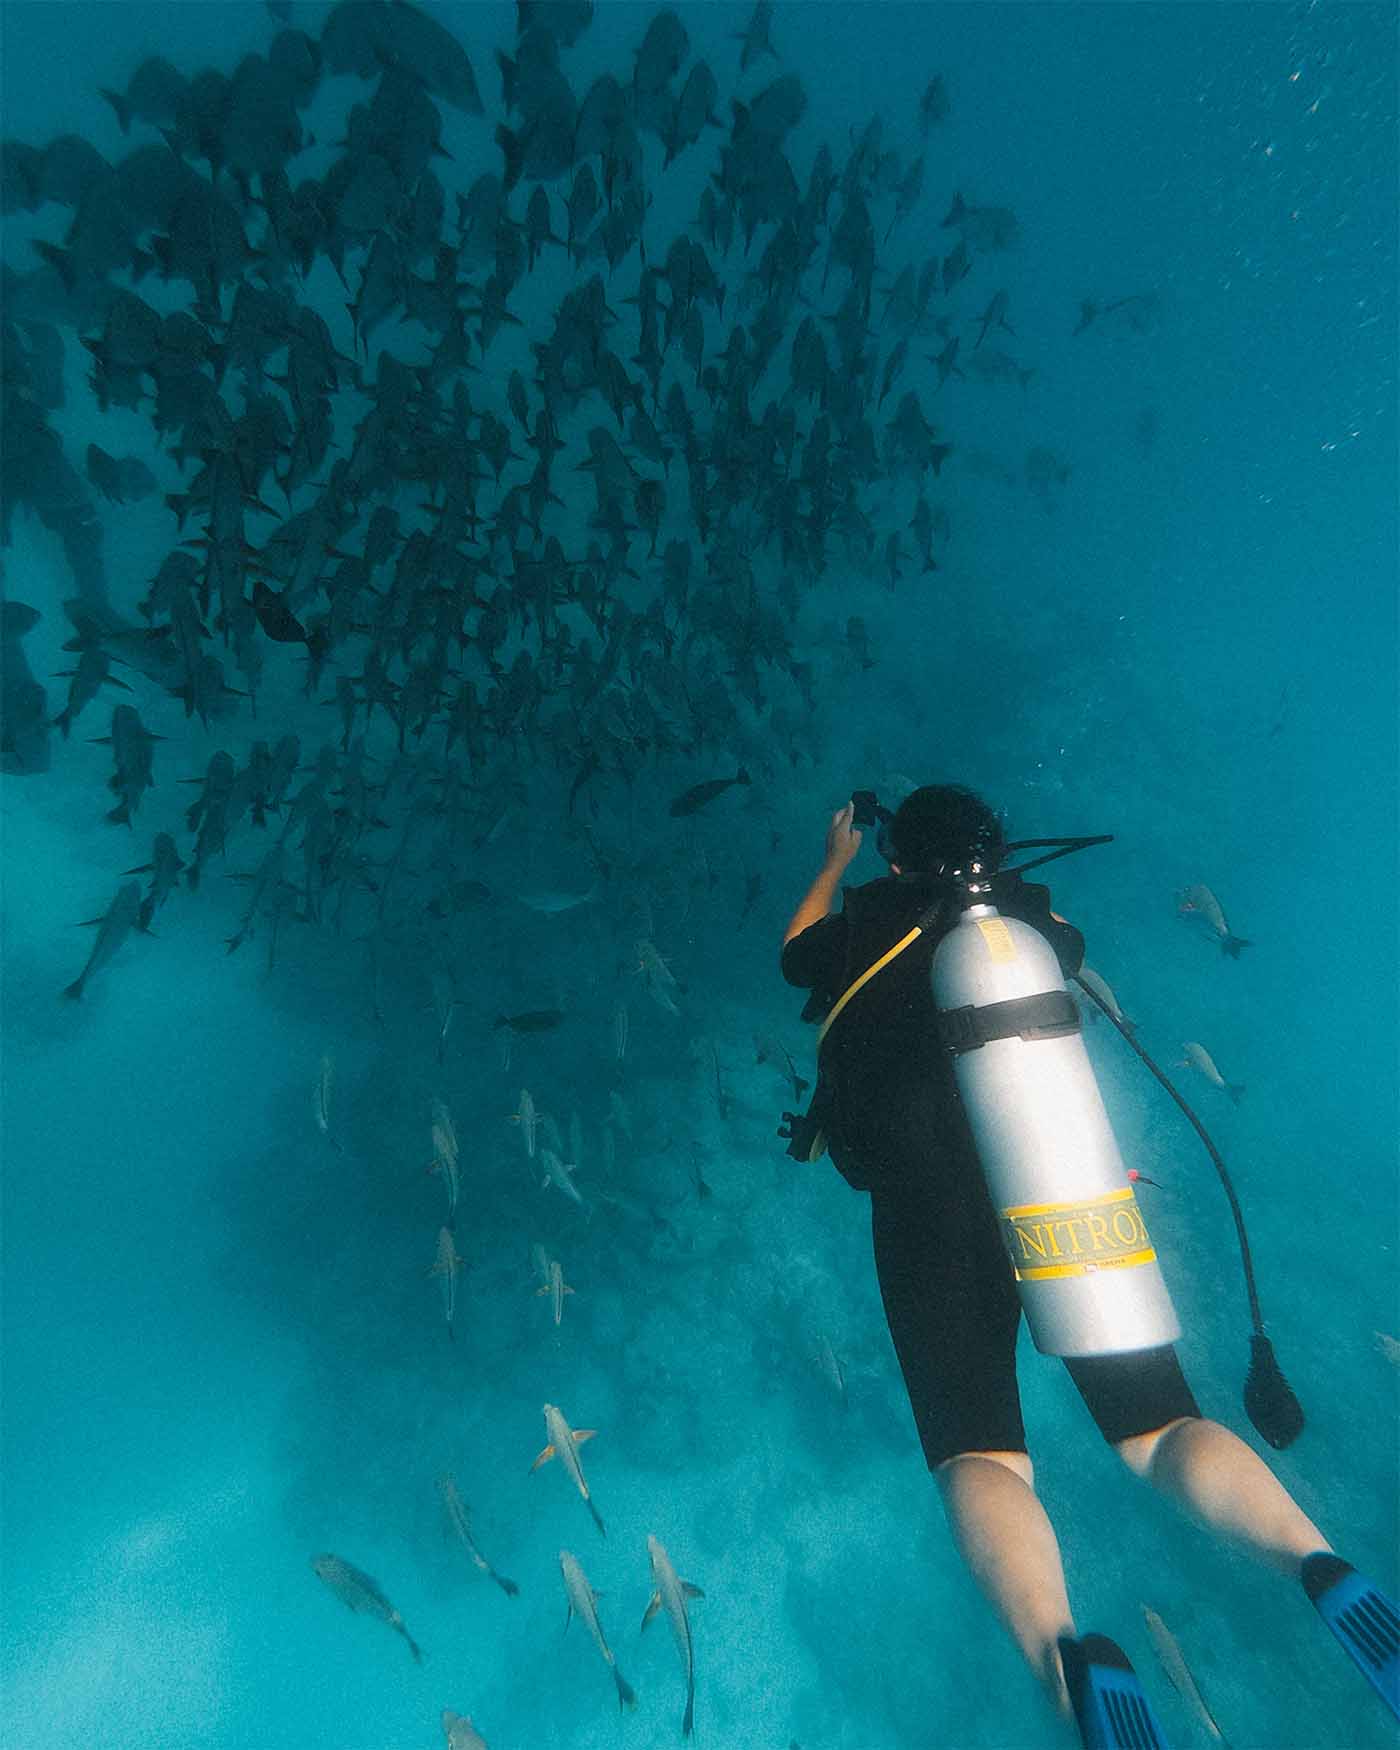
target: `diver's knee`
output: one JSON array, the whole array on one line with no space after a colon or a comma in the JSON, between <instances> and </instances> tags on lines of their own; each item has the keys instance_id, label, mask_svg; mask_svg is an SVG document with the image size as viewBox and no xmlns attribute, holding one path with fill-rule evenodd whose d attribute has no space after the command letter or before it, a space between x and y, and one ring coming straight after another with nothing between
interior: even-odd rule
<instances>
[{"instance_id":1,"label":"diver's knee","mask_svg":"<svg viewBox=\"0 0 1400 1750\"><path fill-rule=\"evenodd\" d=\"M942 1461L934 1469L934 1476L941 1486L946 1486L952 1479L953 1468L968 1460L984 1460L993 1462L1012 1472L1029 1487L1034 1488L1034 1474L1033 1465L1028 1453L1022 1451L978 1450L957 1453Z\"/></svg>"},{"instance_id":2,"label":"diver's knee","mask_svg":"<svg viewBox=\"0 0 1400 1750\"><path fill-rule=\"evenodd\" d=\"M1184 1423L1199 1419L1191 1416L1183 1416L1174 1419L1155 1429L1113 1443L1115 1450L1130 1471L1143 1480L1150 1479L1151 1467L1161 1441L1169 1434Z\"/></svg>"}]
</instances>

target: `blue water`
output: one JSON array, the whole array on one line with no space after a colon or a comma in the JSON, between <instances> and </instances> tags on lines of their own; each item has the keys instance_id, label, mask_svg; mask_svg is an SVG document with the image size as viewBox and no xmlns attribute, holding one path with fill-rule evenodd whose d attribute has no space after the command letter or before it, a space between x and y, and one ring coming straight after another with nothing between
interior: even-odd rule
<instances>
[{"instance_id":1,"label":"blue water","mask_svg":"<svg viewBox=\"0 0 1400 1750\"><path fill-rule=\"evenodd\" d=\"M1185 1330L1179 1353L1203 1409L1252 1441L1335 1546L1393 1590L1400 1572L1397 1338L1396 550L1396 31L1387 5L778 5L771 59L738 73L743 7L704 4L680 12L728 103L793 70L809 102L787 145L801 182L822 139L840 164L872 114L907 163L923 88L941 72L952 109L931 135L923 200L881 248L878 282L952 244L939 225L953 194L1016 211L1020 246L983 259L947 302L964 333L1000 288L1016 334L993 337L1037 373L1020 387L936 378L920 342L882 417L914 386L954 454L928 492L952 524L939 572L900 580L838 544L789 631L816 674L815 710L780 680L734 744L608 790L594 830L613 872L591 904L550 917L512 902L514 889L587 887L588 859L560 833L564 784L521 743L502 833L460 868L497 895L464 926L389 953L374 990L359 924L284 922L270 971L267 927L226 955L264 841L251 827L71 1004L61 1002L122 873L180 821L212 752L295 728L308 754L340 728L272 645L258 704L204 727L138 674L134 703L165 741L135 830L106 825L110 693L90 707L45 774L6 778L4 794L4 1746L400 1749L442 1743L441 1709L470 1715L492 1750L678 1742L685 1683L664 1627L639 1640L651 1532L695 1585L696 1741L776 1750L1037 1749L1069 1743L959 1563L919 1450L878 1302L864 1204L829 1168L790 1163L772 1133L790 1092L753 1054L756 1030L811 1055L775 961L784 924L819 864L827 818L854 788L957 779L985 791L1019 834L1114 832L1115 843L1059 865L1053 894L1161 1062L1200 1039L1245 1099L1180 1076L1230 1164L1247 1214L1268 1328L1308 1423L1288 1451L1267 1454L1240 1409L1249 1325L1227 1208L1205 1155L1176 1112L1104 1026L1088 1038L1127 1157L1166 1188L1146 1208ZM1021 1384L1038 1487L1059 1532L1076 1618L1123 1641L1176 1744L1207 1742L1155 1660L1140 1606L1163 1616L1236 1750L1383 1750L1396 1730L1293 1586L1189 1526L1117 1465L1060 1368L1024 1345ZM156 137L139 122L125 142L98 88L122 89L146 55L229 71L277 29L261 5L11 4L2 12L6 135L36 145L73 131L111 157ZM500 158L490 143L513 8L434 6L471 53L488 115L448 113L438 173L451 194ZM26 652L57 711L71 576L58 541L21 509L4 559L6 593L41 611ZM51 416L78 470L88 442L144 458L168 492L183 478L140 412L97 413L82 349L67 329L66 405ZM102 509L109 597L128 615L176 536L160 497ZM459 1298L452 1342L430 1267L447 1200L429 1165L431 1099L448 1104L460 1139ZM469 392L504 414L504 382L573 280L555 251L517 295L525 328L499 337ZM649 258L690 220L721 132L663 170L648 140ZM375 1576L427 1654L421 1669L382 1624L346 1613L308 1565L328 1549ZM608 1674L579 1624L564 1638L558 1549L580 1555L638 1709L619 1718ZM576 1148L583 1211L546 1188L509 1119L525 1086ZM652 11L609 4L562 62L575 88L630 63ZM555 1464L531 1475L548 1401L598 1437L582 1450L606 1541ZM1174 915L1174 891L1208 881L1253 947L1233 963ZM445 1535L435 1478L454 1472L484 1555L521 1590L508 1600ZM321 175L362 85L334 78L305 115ZM742 760L755 780L686 823L667 815L670 796ZM53 204L9 222L6 261L30 272L33 237L61 241L69 214ZM1080 300L1155 293L1145 331L1105 319L1073 337ZM556 1330L530 1265L534 1241L561 1259L574 1292ZM635 970L637 936L651 937L683 987L668 1013ZM913 513L913 482L891 477L867 495L882 539ZM503 1052L496 1015L558 1006L568 1020ZM448 964L461 1000L439 1062L430 973ZM631 1019L621 1083L632 1134L609 1120L618 1003ZM1027 449L1046 446L1071 472L1042 496L1020 477ZM593 495L570 473L558 533L580 547ZM329 277L307 290L350 353L344 296ZM323 1057L335 1062L327 1135L313 1117ZM842 633L863 616L876 665L860 670ZM388 322L370 343L412 355L414 336ZM636 289L635 249L610 282L619 301ZM149 281L143 292L173 310L189 288ZM315 35L327 9L297 3L292 22ZM761 897L738 927L747 876L762 873ZM739 287L740 241L719 271ZM880 872L868 845L849 878Z\"/></svg>"}]
</instances>

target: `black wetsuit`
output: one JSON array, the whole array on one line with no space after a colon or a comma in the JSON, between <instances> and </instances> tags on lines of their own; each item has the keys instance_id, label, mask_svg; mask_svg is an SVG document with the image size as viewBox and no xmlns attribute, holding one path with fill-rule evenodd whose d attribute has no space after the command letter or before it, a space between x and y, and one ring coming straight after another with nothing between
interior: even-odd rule
<instances>
[{"instance_id":1,"label":"black wetsuit","mask_svg":"<svg viewBox=\"0 0 1400 1750\"><path fill-rule=\"evenodd\" d=\"M871 979L836 1020L823 1046L817 1099L833 1159L850 1184L871 1193L874 1257L888 1322L929 1469L960 1451L1027 1450L1014 1366L1021 1305L957 1090L950 1056L938 1043L929 971L935 946L957 914L953 910ZM843 910L815 923L785 945L781 966L788 983L814 991L817 1008L828 1007L855 978L907 933L941 891L933 877L905 874L846 889ZM1199 1412L1171 1346L1119 1356L1065 1362L1106 1440L1117 1441ZM1001 912L1032 924L1054 947L1066 977L1080 968L1085 947L1079 931L1052 918L1048 889L1010 875L996 878L992 898Z\"/></svg>"}]
</instances>

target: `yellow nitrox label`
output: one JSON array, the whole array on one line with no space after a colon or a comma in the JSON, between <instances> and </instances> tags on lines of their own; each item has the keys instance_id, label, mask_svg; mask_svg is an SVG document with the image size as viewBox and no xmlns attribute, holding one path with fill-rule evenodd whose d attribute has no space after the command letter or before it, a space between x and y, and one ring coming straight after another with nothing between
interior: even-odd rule
<instances>
[{"instance_id":1,"label":"yellow nitrox label","mask_svg":"<svg viewBox=\"0 0 1400 1750\"><path fill-rule=\"evenodd\" d=\"M1001 917L976 919L976 926L983 938L991 960L997 963L1007 963L1015 960L1017 956L1013 938L1008 926Z\"/></svg>"},{"instance_id":2,"label":"yellow nitrox label","mask_svg":"<svg viewBox=\"0 0 1400 1750\"><path fill-rule=\"evenodd\" d=\"M1001 1209L1003 1238L1018 1280L1034 1281L1083 1276L1102 1270L1128 1268L1153 1262L1156 1257L1131 1186L1070 1202L1031 1204Z\"/></svg>"}]
</instances>

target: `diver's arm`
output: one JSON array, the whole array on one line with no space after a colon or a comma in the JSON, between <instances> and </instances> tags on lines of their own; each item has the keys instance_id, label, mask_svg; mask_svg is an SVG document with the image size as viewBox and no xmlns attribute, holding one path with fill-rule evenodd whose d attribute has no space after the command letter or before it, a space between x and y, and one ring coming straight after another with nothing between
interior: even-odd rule
<instances>
[{"instance_id":1,"label":"diver's arm","mask_svg":"<svg viewBox=\"0 0 1400 1750\"><path fill-rule=\"evenodd\" d=\"M833 900L843 872L843 866L824 865L794 914L784 934L783 946L814 924L827 916L833 911Z\"/></svg>"},{"instance_id":2,"label":"diver's arm","mask_svg":"<svg viewBox=\"0 0 1400 1750\"><path fill-rule=\"evenodd\" d=\"M845 870L859 849L863 834L852 826L853 804L849 803L833 816L827 835L825 860L819 873L791 919L783 938L784 946L803 931L832 912L835 894Z\"/></svg>"}]
</instances>

